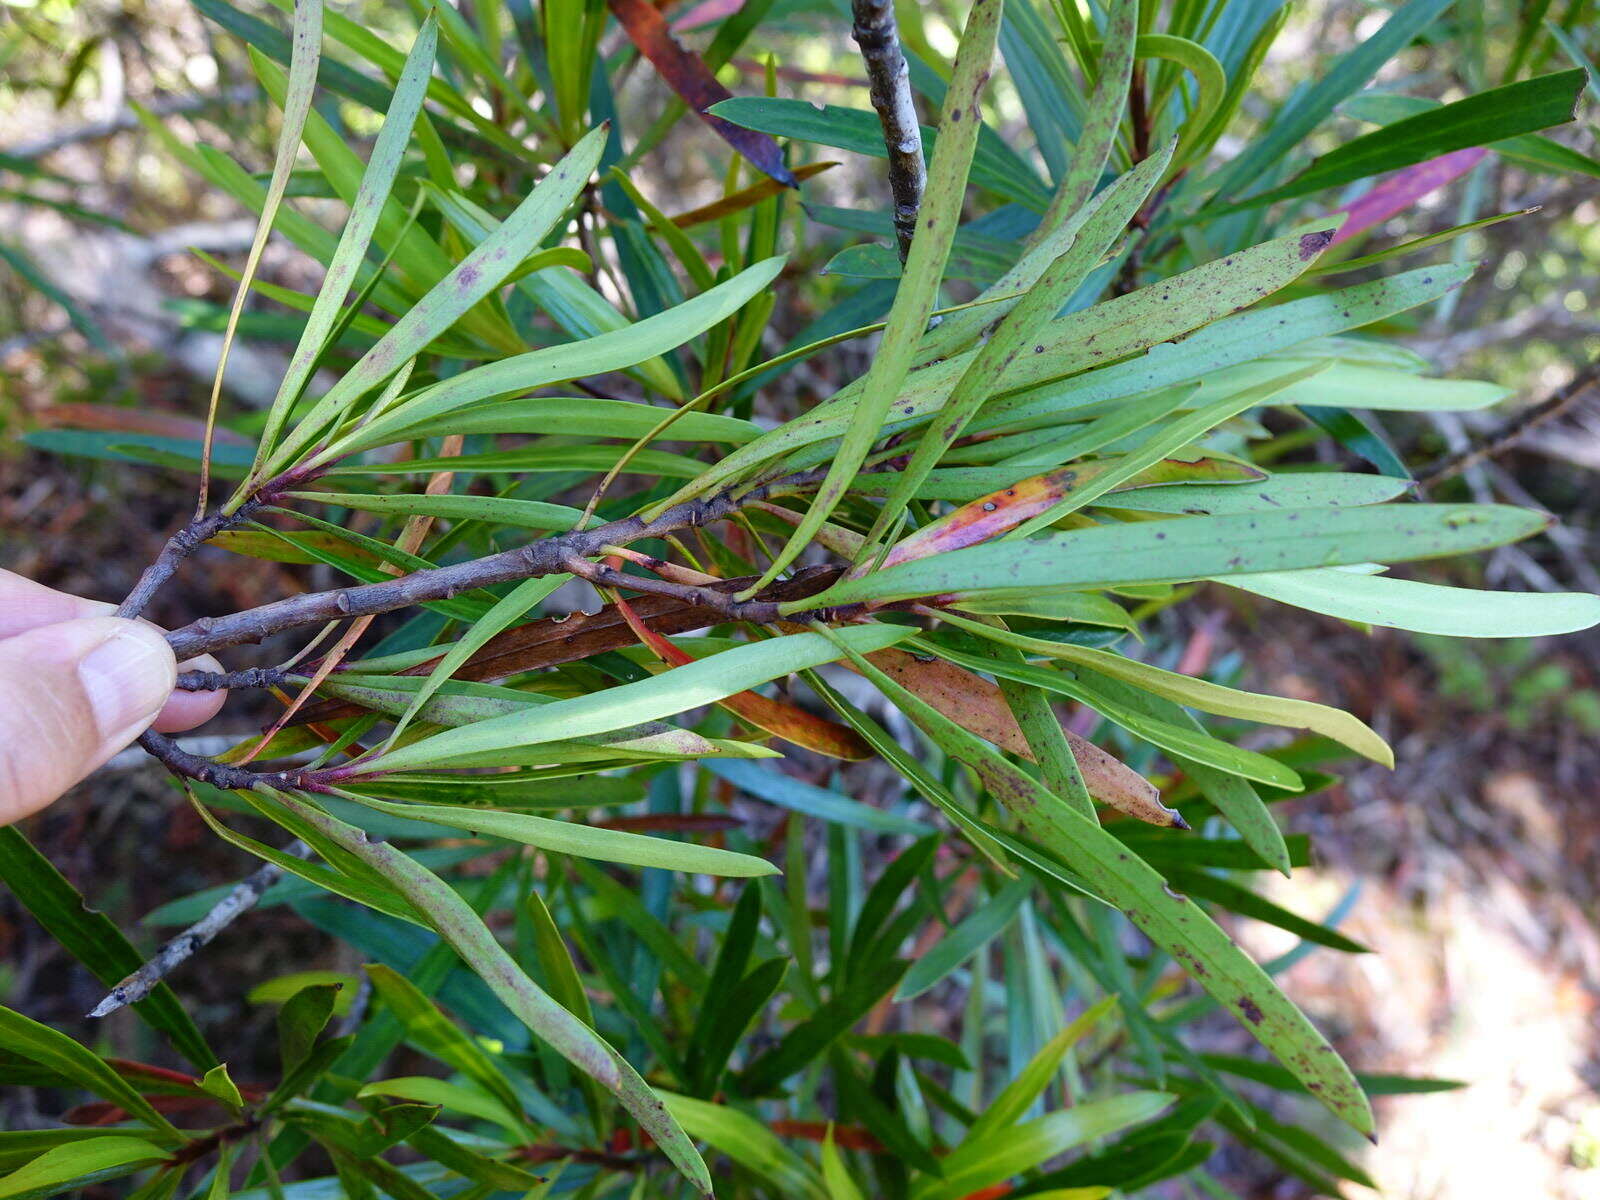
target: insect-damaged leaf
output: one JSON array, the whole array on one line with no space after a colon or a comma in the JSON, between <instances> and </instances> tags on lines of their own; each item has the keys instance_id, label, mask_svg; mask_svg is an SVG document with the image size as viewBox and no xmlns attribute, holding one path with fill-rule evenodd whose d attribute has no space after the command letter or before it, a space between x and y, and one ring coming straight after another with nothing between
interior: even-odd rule
<instances>
[{"instance_id":1,"label":"insect-damaged leaf","mask_svg":"<svg viewBox=\"0 0 1600 1200\"><path fill-rule=\"evenodd\" d=\"M1126 584L1173 582L1235 574L1376 561L1398 562L1482 550L1533 535L1549 524L1545 514L1501 505L1432 505L1416 504L1198 517L1091 528L1015 542L989 543L907 563L861 578L838 582L817 597L783 606L791 610L853 602L916 598L952 592L997 596L1056 588L1076 590Z\"/></svg>"}]
</instances>

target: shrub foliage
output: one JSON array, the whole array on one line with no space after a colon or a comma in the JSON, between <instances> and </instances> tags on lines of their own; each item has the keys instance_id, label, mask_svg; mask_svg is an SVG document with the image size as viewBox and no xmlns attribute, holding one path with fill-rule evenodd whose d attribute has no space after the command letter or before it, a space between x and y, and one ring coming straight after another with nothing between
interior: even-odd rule
<instances>
[{"instance_id":1,"label":"shrub foliage","mask_svg":"<svg viewBox=\"0 0 1600 1200\"><path fill-rule=\"evenodd\" d=\"M716 74L746 43L843 20L833 5L717 5L697 54L642 0L446 5L420 14L403 49L314 0L270 17L196 0L205 15L247 43L258 80L282 114L274 169L263 177L145 117L175 160L262 217L226 332L255 337L249 294L294 317L298 335L274 403L184 440L109 409L90 431L35 434L51 449L196 471L202 506L122 606L135 615L198 547L330 569L347 582L175 629L179 657L329 631L289 665L184 678L185 687L270 687L295 699L277 726L214 762L145 735L211 831L274 868L254 885L370 959L363 980L297 974L262 985L280 1003L281 1076L237 1081L167 985L136 971L141 955L13 829L0 837L0 874L42 923L189 1061L185 1072L110 1059L18 1013L0 1009L0 1066L10 1083L95 1096L58 1128L0 1133L0 1198L45 1196L121 1178L141 1197L246 1194L676 1196L961 1198L1130 1194L1176 1174L1223 1195L1204 1167L1219 1135L1242 1141L1322 1190L1365 1177L1326 1123L1285 1124L1269 1092L1308 1094L1350 1129L1373 1132L1369 1095L1450 1085L1355 1073L1273 980L1306 952L1362 946L1261 896L1252 881L1307 864L1306 838L1282 833L1271 806L1322 789L1341 754L1392 762L1384 739L1347 712L1180 673L1139 623L1209 582L1356 623L1472 637L1564 633L1600 620L1595 596L1481 593L1387 575L1389 565L1476 553L1542 532L1545 515L1505 506L1425 502L1366 413L1470 410L1503 398L1492 385L1440 378L1387 335L1471 274L1430 238L1351 258L1362 234L1436 184L1446 156L1486 145L1543 169L1593 171L1593 162L1540 132L1569 120L1584 74L1551 61L1573 39L1530 35L1504 85L1443 105L1362 91L1383 64L1440 22L1440 0L1408 0L1370 37L1264 117L1252 84L1287 10L1238 0L1152 5L962 5L953 62L907 28L905 75L925 110L926 183L897 248L892 207L799 210L796 193L836 150L889 160L902 202L906 152L870 111L726 91ZM729 157L722 200L681 212L639 181L665 141ZM877 339L867 371L830 395L784 410L788 372L843 342ZM636 130L617 123L612 87L633 69L654 70L680 98ZM314 296L256 277L269 232L323 265ZM1301 948L1258 965L1216 923L1221 911L1281 926ZM1192 1028L1222 1009L1260 1044L1250 1058L1203 1052ZM1311 157L1306 139L1354 98L1377 128ZM562 618L542 606L575 579L599 592L599 611ZM1298 425L1338 441L1347 470L1297 459ZM773 311L800 293L821 315L784 345ZM870 66L882 27L884 6L862 1L855 16ZM434 1063L430 1075L393 1076L387 1064L402 1043ZM999 133L998 90L1025 115L1029 137ZM1067 702L1095 715L1092 741L1062 725ZM342 228L321 225L304 196L342 204ZM379 130L359 154L339 112ZM807 283L821 245L835 248L824 285ZM1385 173L1387 207L1351 185ZM206 914L203 896L174 906L179 924Z\"/></svg>"}]
</instances>

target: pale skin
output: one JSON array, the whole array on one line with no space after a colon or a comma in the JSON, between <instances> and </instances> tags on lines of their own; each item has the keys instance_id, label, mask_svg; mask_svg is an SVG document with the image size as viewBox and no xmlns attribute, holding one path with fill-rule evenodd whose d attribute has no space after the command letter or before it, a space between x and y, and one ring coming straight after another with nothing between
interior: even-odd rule
<instances>
[{"instance_id":1,"label":"pale skin","mask_svg":"<svg viewBox=\"0 0 1600 1200\"><path fill-rule=\"evenodd\" d=\"M226 693L173 692L178 665L157 626L110 616L115 605L62 593L0 569L0 825L9 824L42 809L150 727L167 734L192 729L213 717L226 700ZM219 670L215 660L208 655L182 664L184 668Z\"/></svg>"}]
</instances>

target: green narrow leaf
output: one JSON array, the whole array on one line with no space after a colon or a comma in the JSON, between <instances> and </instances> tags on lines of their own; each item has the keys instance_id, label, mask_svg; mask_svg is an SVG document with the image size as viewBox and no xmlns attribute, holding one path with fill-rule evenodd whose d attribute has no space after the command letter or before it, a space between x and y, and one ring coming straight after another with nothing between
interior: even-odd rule
<instances>
[{"instance_id":1,"label":"green narrow leaf","mask_svg":"<svg viewBox=\"0 0 1600 1200\"><path fill-rule=\"evenodd\" d=\"M388 802L338 790L337 794L381 813L421 820L526 844L550 851L605 861L684 872L739 877L777 874L777 868L763 859L731 851L524 814L489 809Z\"/></svg>"},{"instance_id":2,"label":"green narrow leaf","mask_svg":"<svg viewBox=\"0 0 1600 1200\"><path fill-rule=\"evenodd\" d=\"M140 1168L164 1161L166 1152L142 1138L113 1134L106 1135L55 1147L0 1180L0 1200L31 1200L131 1174Z\"/></svg>"},{"instance_id":3,"label":"green narrow leaf","mask_svg":"<svg viewBox=\"0 0 1600 1200\"><path fill-rule=\"evenodd\" d=\"M276 792L277 799L351 853L358 854L392 884L477 973L514 1015L571 1063L613 1093L686 1177L704 1194L711 1195L711 1180L703 1162L677 1122L662 1108L660 1099L617 1051L534 983L507 953L474 910L436 876L387 843L371 841L362 831L330 817L300 800Z\"/></svg>"},{"instance_id":4,"label":"green narrow leaf","mask_svg":"<svg viewBox=\"0 0 1600 1200\"><path fill-rule=\"evenodd\" d=\"M1335 111L1338 104L1364 87L1390 59L1408 46L1450 6L1454 0L1406 0L1372 36L1363 39L1288 101L1275 115L1265 131L1203 185L1224 198L1264 177L1278 160L1302 144L1307 135Z\"/></svg>"},{"instance_id":5,"label":"green narrow leaf","mask_svg":"<svg viewBox=\"0 0 1600 1200\"><path fill-rule=\"evenodd\" d=\"M853 661L899 708L945 750L975 768L993 796L1018 816L1030 833L1057 854L1189 972L1196 982L1225 1007L1333 1112L1363 1133L1373 1129L1371 1109L1345 1063L1298 1009L1276 987L1268 976L1194 903L1172 892L1159 873L1129 852L1120 841L1074 811L976 737L949 721L860 656L848 651Z\"/></svg>"},{"instance_id":6,"label":"green narrow leaf","mask_svg":"<svg viewBox=\"0 0 1600 1200\"><path fill-rule=\"evenodd\" d=\"M1187 675L1172 672L1110 652L998 630L952 613L945 615L949 623L1033 654L1076 663L1181 704L1226 716L1292 728L1304 728L1327 736L1386 766L1393 766L1393 753L1383 739L1356 717L1337 709L1307 701L1249 693Z\"/></svg>"},{"instance_id":7,"label":"green narrow leaf","mask_svg":"<svg viewBox=\"0 0 1600 1200\"><path fill-rule=\"evenodd\" d=\"M1600 624L1600 596L1582 593L1510 593L1461 588L1325 568L1224 577L1218 582L1290 605L1351 621L1454 637L1537 637L1580 631Z\"/></svg>"},{"instance_id":8,"label":"green narrow leaf","mask_svg":"<svg viewBox=\"0 0 1600 1200\"><path fill-rule=\"evenodd\" d=\"M1048 588L1081 589L1131 584L1160 583L1370 561L1408 561L1487 549L1536 534L1549 524L1545 515L1508 506L1408 504L1325 511L1314 510L1199 517L1094 528L1012 542L982 544L894 566L862 578L842 581L816 596L784 606L791 611L862 601L882 602L960 592L994 596L1034 592Z\"/></svg>"},{"instance_id":9,"label":"green narrow leaf","mask_svg":"<svg viewBox=\"0 0 1600 1200\"><path fill-rule=\"evenodd\" d=\"M1103 47L1094 87L1080 133L1073 148L1068 170L1041 225L1046 228L1081 207L1093 194L1121 134L1123 112L1129 95L1138 30L1139 0L1118 0L1108 9ZM1157 180L1164 174L1173 148L1168 147L1156 172Z\"/></svg>"},{"instance_id":10,"label":"green narrow leaf","mask_svg":"<svg viewBox=\"0 0 1600 1200\"><path fill-rule=\"evenodd\" d=\"M458 1070L495 1098L512 1114L521 1114L521 1104L510 1081L477 1040L464 1033L441 1012L435 1004L406 978L383 964L367 963L364 968L378 996L404 1025L408 1039L418 1048Z\"/></svg>"},{"instance_id":11,"label":"green narrow leaf","mask_svg":"<svg viewBox=\"0 0 1600 1200\"><path fill-rule=\"evenodd\" d=\"M750 688L775 678L835 660L840 652L832 642L808 633L773 638L715 654L635 683L438 733L373 760L386 772L425 765L441 765L476 754L602 733L668 717ZM889 626L859 626L844 631L845 642L868 653L895 644L913 631Z\"/></svg>"},{"instance_id":12,"label":"green narrow leaf","mask_svg":"<svg viewBox=\"0 0 1600 1200\"><path fill-rule=\"evenodd\" d=\"M829 1200L821 1180L812 1166L790 1149L763 1123L737 1109L671 1093L660 1093L668 1112L690 1133L728 1156L741 1166L769 1181L780 1189L781 1195L799 1200Z\"/></svg>"},{"instance_id":13,"label":"green narrow leaf","mask_svg":"<svg viewBox=\"0 0 1600 1200\"><path fill-rule=\"evenodd\" d=\"M965 963L1008 927L1034 888L1031 880L1019 879L1009 883L996 894L984 899L971 914L952 929L926 953L916 960L896 991L896 1003L909 1000L927 991Z\"/></svg>"},{"instance_id":14,"label":"green narrow leaf","mask_svg":"<svg viewBox=\"0 0 1600 1200\"><path fill-rule=\"evenodd\" d=\"M1069 248L1049 266L971 360L935 419L920 437L908 465L897 474L856 561L871 562L877 542L894 525L933 468L966 427L983 403L999 390L1008 371L1101 260L1107 242L1091 220ZM1170 142L1154 155L1153 176L1161 177L1174 149ZM1121 210L1107 208L1100 210L1113 219L1122 216ZM1136 0L1128 0L1124 7L1134 7Z\"/></svg>"},{"instance_id":15,"label":"green narrow leaf","mask_svg":"<svg viewBox=\"0 0 1600 1200\"><path fill-rule=\"evenodd\" d=\"M410 427L487 398L626 368L675 348L731 315L772 282L783 266L784 258L771 258L758 263L711 290L666 311L622 329L598 334L581 342L543 348L475 368L425 388L378 419L333 443L314 460L323 462L404 437ZM495 238L512 225L510 220L495 234Z\"/></svg>"},{"instance_id":16,"label":"green narrow leaf","mask_svg":"<svg viewBox=\"0 0 1600 1200\"><path fill-rule=\"evenodd\" d=\"M590 178L605 146L606 129L592 131L538 183L506 221L479 245L414 306L311 409L255 475L264 478L293 464L364 394L376 387L497 288L554 226ZM391 421L408 407L403 404L373 424ZM520 360L513 358L493 365L501 368ZM324 450L319 462L333 455Z\"/></svg>"},{"instance_id":17,"label":"green narrow leaf","mask_svg":"<svg viewBox=\"0 0 1600 1200\"><path fill-rule=\"evenodd\" d=\"M199 511L205 510L210 466L210 447L229 354L250 288L293 169L312 104L321 56L323 12L322 0L302 0L294 6L291 35L292 48L288 77L281 104L283 111L273 169L256 230L229 314L213 381L206 420L205 449L202 466Z\"/></svg>"},{"instance_id":18,"label":"green narrow leaf","mask_svg":"<svg viewBox=\"0 0 1600 1200\"><path fill-rule=\"evenodd\" d=\"M105 987L112 987L141 966L144 959L110 919L90 906L85 898L15 826L0 828L0 877L16 899L62 947L84 964ZM148 998L133 1006L142 1019L171 1038L173 1046L196 1066L205 1070L218 1062L197 1026L167 984L160 982Z\"/></svg>"},{"instance_id":19,"label":"green narrow leaf","mask_svg":"<svg viewBox=\"0 0 1600 1200\"><path fill-rule=\"evenodd\" d=\"M69 1037L8 1008L0 1007L0 1043L7 1051L39 1064L113 1103L163 1136L180 1142L187 1139L136 1090L96 1055Z\"/></svg>"},{"instance_id":20,"label":"green narrow leaf","mask_svg":"<svg viewBox=\"0 0 1600 1200\"><path fill-rule=\"evenodd\" d=\"M1574 120L1576 99L1587 81L1583 69L1574 69L1501 86L1395 122L1346 143L1316 160L1307 170L1288 183L1220 210L1218 215L1304 195L1403 167L1460 149L1488 144Z\"/></svg>"},{"instance_id":21,"label":"green narrow leaf","mask_svg":"<svg viewBox=\"0 0 1600 1200\"><path fill-rule=\"evenodd\" d=\"M981 121L980 97L988 78L1000 22L1002 0L975 0L969 10L958 51L956 68L942 108L939 137L903 276L878 350L862 386L861 395L825 479L802 520L759 580L741 595L750 596L769 584L812 540L854 480L873 443L883 434L884 419L913 366L918 345L938 299L938 285L955 236Z\"/></svg>"},{"instance_id":22,"label":"green narrow leaf","mask_svg":"<svg viewBox=\"0 0 1600 1200\"><path fill-rule=\"evenodd\" d=\"M437 42L438 21L431 13L419 30L396 85L395 92L337 246L266 418L252 472L254 477L276 445L284 425L311 376L339 316L346 295L364 261L375 228L392 191L431 74Z\"/></svg>"}]
</instances>

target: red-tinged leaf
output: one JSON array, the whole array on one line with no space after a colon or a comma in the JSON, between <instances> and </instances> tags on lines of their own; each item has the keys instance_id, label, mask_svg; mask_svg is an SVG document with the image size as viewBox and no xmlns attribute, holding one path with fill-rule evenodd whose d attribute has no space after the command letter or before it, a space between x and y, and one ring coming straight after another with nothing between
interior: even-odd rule
<instances>
[{"instance_id":1,"label":"red-tinged leaf","mask_svg":"<svg viewBox=\"0 0 1600 1200\"><path fill-rule=\"evenodd\" d=\"M637 49L649 60L669 86L715 133L756 168L784 186L796 186L796 178L784 163L781 151L773 137L736 126L705 111L711 106L732 97L701 58L678 43L663 13L649 0L609 0L610 8Z\"/></svg>"},{"instance_id":2,"label":"red-tinged leaf","mask_svg":"<svg viewBox=\"0 0 1600 1200\"><path fill-rule=\"evenodd\" d=\"M1488 148L1479 146L1461 149L1397 171L1337 211L1348 212L1348 217L1335 234L1330 245L1337 245L1406 210L1426 195L1467 173L1489 154Z\"/></svg>"},{"instance_id":3,"label":"red-tinged leaf","mask_svg":"<svg viewBox=\"0 0 1600 1200\"><path fill-rule=\"evenodd\" d=\"M65 1124L84 1127L106 1126L124 1123L133 1119L125 1109L111 1102L97 1101L79 1105L62 1114L60 1120ZM209 1096L146 1095L145 1099L159 1112L168 1116L183 1116L210 1110L221 1111L218 1101Z\"/></svg>"},{"instance_id":4,"label":"red-tinged leaf","mask_svg":"<svg viewBox=\"0 0 1600 1200\"><path fill-rule=\"evenodd\" d=\"M703 2L676 16L670 23L674 31L685 32L721 22L741 11L746 0L703 0Z\"/></svg>"},{"instance_id":5,"label":"red-tinged leaf","mask_svg":"<svg viewBox=\"0 0 1600 1200\"><path fill-rule=\"evenodd\" d=\"M767 178L710 203L671 217L672 223L680 229L686 229L717 220L750 207L783 191L785 185ZM841 164L836 159L803 165L794 169L793 176L796 184Z\"/></svg>"},{"instance_id":6,"label":"red-tinged leaf","mask_svg":"<svg viewBox=\"0 0 1600 1200\"><path fill-rule=\"evenodd\" d=\"M38 424L51 428L128 433L197 441L205 436L204 422L179 415L103 404L69 403L50 405L35 414ZM250 441L228 429L220 428L216 431L216 441L237 445L254 445Z\"/></svg>"},{"instance_id":7,"label":"red-tinged leaf","mask_svg":"<svg viewBox=\"0 0 1600 1200\"><path fill-rule=\"evenodd\" d=\"M1113 457L1063 467L1019 481L966 504L901 541L887 554L881 568L985 542L1001 535L1041 513L1046 512L1077 489L1120 463ZM1266 477L1262 472L1221 460L1202 458L1193 461L1167 459L1111 489L1109 493L1159 485Z\"/></svg>"},{"instance_id":8,"label":"red-tinged leaf","mask_svg":"<svg viewBox=\"0 0 1600 1200\"><path fill-rule=\"evenodd\" d=\"M832 1125L832 1135L835 1146L847 1149L860 1150L875 1154L887 1153L887 1149L879 1139L869 1131L861 1127ZM770 1127L777 1136L820 1143L828 1136L829 1123L786 1119L778 1119L770 1122Z\"/></svg>"},{"instance_id":9,"label":"red-tinged leaf","mask_svg":"<svg viewBox=\"0 0 1600 1200\"><path fill-rule=\"evenodd\" d=\"M904 650L890 649L867 655L868 660L908 691L963 728L1006 751L1031 760L1034 755L998 685L943 659L924 660ZM1147 780L1095 744L1069 731L1064 732L1087 789L1094 800L1141 820L1164 827L1175 825L1177 814L1161 803L1158 790Z\"/></svg>"},{"instance_id":10,"label":"red-tinged leaf","mask_svg":"<svg viewBox=\"0 0 1600 1200\"><path fill-rule=\"evenodd\" d=\"M829 757L857 761L872 757L873 750L854 730L810 713L792 704L768 698L752 691L744 691L724 698L717 704L750 724L781 739ZM651 629L634 612L627 601L619 597L614 602L637 638L664 662L676 667L696 661L665 637Z\"/></svg>"},{"instance_id":11,"label":"red-tinged leaf","mask_svg":"<svg viewBox=\"0 0 1600 1200\"><path fill-rule=\"evenodd\" d=\"M738 818L725 814L675 814L668 813L620 817L609 820L590 822L591 827L639 833L658 832L719 833L742 827L744 823Z\"/></svg>"}]
</instances>

